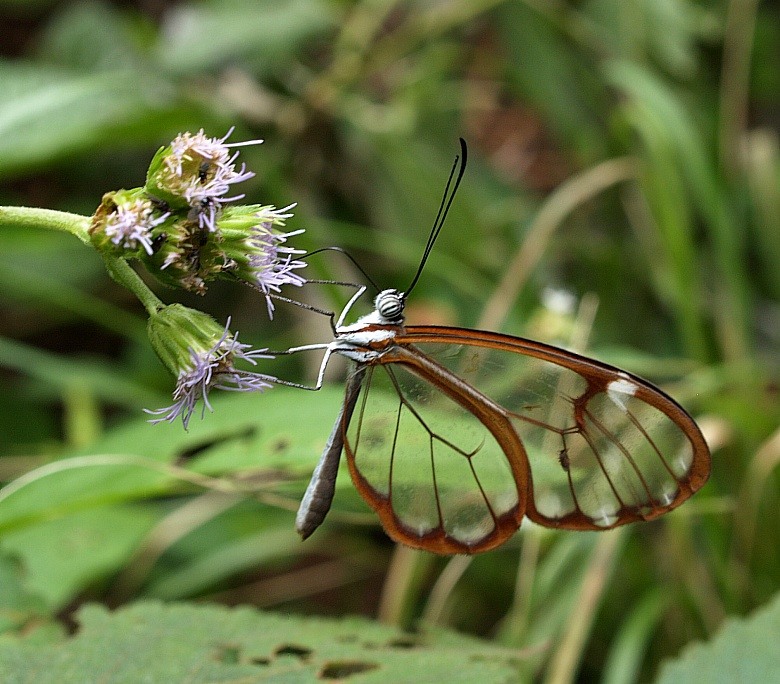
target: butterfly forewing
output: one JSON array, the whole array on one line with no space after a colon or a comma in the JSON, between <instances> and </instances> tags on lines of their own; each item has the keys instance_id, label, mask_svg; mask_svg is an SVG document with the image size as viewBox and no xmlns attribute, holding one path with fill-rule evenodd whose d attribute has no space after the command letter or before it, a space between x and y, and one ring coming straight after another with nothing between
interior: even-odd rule
<instances>
[{"instance_id":1,"label":"butterfly forewing","mask_svg":"<svg viewBox=\"0 0 780 684\"><path fill-rule=\"evenodd\" d=\"M709 452L699 430L691 418L667 395L639 378L600 363L538 343L493 333L428 326L408 329L395 342L439 363L501 408L523 446L529 462L532 482L525 513L534 521L549 526L577 529L603 529L640 519L652 519L681 503L706 482L710 468Z\"/></svg>"},{"instance_id":2,"label":"butterfly forewing","mask_svg":"<svg viewBox=\"0 0 780 684\"><path fill-rule=\"evenodd\" d=\"M521 465L514 469L505 451L513 449L499 443L489 427L471 410L423 377L414 366L402 363L372 365L368 368L356 409L346 433L345 446L350 470L361 493L378 512L387 531L396 539L410 545L444 553L467 553L485 550L501 543L514 532L522 518L526 496L524 458L513 459Z\"/></svg>"}]
</instances>

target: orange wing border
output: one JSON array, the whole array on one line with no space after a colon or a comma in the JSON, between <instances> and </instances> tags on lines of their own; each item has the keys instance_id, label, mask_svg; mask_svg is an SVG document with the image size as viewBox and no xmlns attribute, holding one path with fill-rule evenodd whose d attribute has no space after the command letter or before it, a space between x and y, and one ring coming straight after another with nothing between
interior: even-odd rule
<instances>
[{"instance_id":1,"label":"orange wing border","mask_svg":"<svg viewBox=\"0 0 780 684\"><path fill-rule=\"evenodd\" d=\"M393 341L401 347L425 343L444 343L464 345L521 354L563 367L577 373L588 382L589 392L578 399L583 406L590 396L608 391L609 384L616 380L629 380L636 388L636 398L659 410L681 429L690 442L693 456L689 471L684 479L676 478L679 488L677 495L669 504L656 507L650 514L641 514L629 508L619 511L618 521L612 526L597 526L576 512L553 521L539 514L534 504L532 487L526 511L528 518L544 526L578 530L602 530L641 520L651 520L677 507L689 498L707 482L711 471L711 457L709 448L699 427L687 411L664 391L645 379L621 369L585 356L536 341L493 332L454 327L434 326L409 326ZM575 413L582 408L575 405Z\"/></svg>"}]
</instances>

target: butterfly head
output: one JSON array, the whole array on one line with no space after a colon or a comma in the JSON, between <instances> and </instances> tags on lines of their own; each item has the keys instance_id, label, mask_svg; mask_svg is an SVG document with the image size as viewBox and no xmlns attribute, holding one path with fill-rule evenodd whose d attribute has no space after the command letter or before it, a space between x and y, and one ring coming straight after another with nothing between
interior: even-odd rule
<instances>
[{"instance_id":1,"label":"butterfly head","mask_svg":"<svg viewBox=\"0 0 780 684\"><path fill-rule=\"evenodd\" d=\"M405 304L405 294L394 289L389 289L381 291L374 300L375 310L383 324L401 324L403 321L403 316Z\"/></svg>"}]
</instances>

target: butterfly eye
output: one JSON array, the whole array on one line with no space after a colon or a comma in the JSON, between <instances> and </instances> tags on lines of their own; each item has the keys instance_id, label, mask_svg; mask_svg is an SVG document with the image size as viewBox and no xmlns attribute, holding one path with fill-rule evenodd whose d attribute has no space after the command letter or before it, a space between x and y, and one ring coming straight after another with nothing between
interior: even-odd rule
<instances>
[{"instance_id":1,"label":"butterfly eye","mask_svg":"<svg viewBox=\"0 0 780 684\"><path fill-rule=\"evenodd\" d=\"M375 301L375 306L377 311L383 319L393 322L398 321L402 316L404 308L404 299L402 294L395 290L385 290L378 295Z\"/></svg>"}]
</instances>

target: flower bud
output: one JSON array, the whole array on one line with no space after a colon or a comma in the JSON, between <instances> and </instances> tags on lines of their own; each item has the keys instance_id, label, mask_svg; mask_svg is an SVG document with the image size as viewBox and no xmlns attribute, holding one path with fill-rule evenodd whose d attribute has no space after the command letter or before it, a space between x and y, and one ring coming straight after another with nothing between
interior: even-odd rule
<instances>
[{"instance_id":1,"label":"flower bud","mask_svg":"<svg viewBox=\"0 0 780 684\"><path fill-rule=\"evenodd\" d=\"M239 359L254 365L257 358L273 358L262 350L253 350L250 345L239 343L237 334L231 334L228 326L220 326L210 315L174 303L163 308L150 317L148 327L149 338L156 353L163 363L178 378L173 394L174 403L170 406L146 412L161 417L153 419L154 423L165 421L171 422L181 415L185 429L198 402L203 401L203 411L211 406L208 399L208 393L212 388L243 391L261 391L270 387L277 380L271 376L235 368L234 362Z\"/></svg>"},{"instance_id":2,"label":"flower bud","mask_svg":"<svg viewBox=\"0 0 780 684\"><path fill-rule=\"evenodd\" d=\"M285 233L275 229L283 227L286 219L293 215L288 212L294 204L279 210L272 206L243 205L224 207L213 232L201 227L191 216L166 222L164 238L154 252L140 255L151 274L165 284L202 294L206 292L206 283L220 277L237 278L261 291L266 297L270 316L274 310L269 293L278 292L283 284L301 286L306 280L293 271L305 267L305 262L292 258L304 252L285 245L288 237L302 233L303 230Z\"/></svg>"},{"instance_id":3,"label":"flower bud","mask_svg":"<svg viewBox=\"0 0 780 684\"><path fill-rule=\"evenodd\" d=\"M202 354L213 348L216 343L224 338L225 328L209 315L203 312L176 303L164 307L150 317L147 326L148 335L154 351L169 371L175 376L191 366L192 353Z\"/></svg>"}]
</instances>

